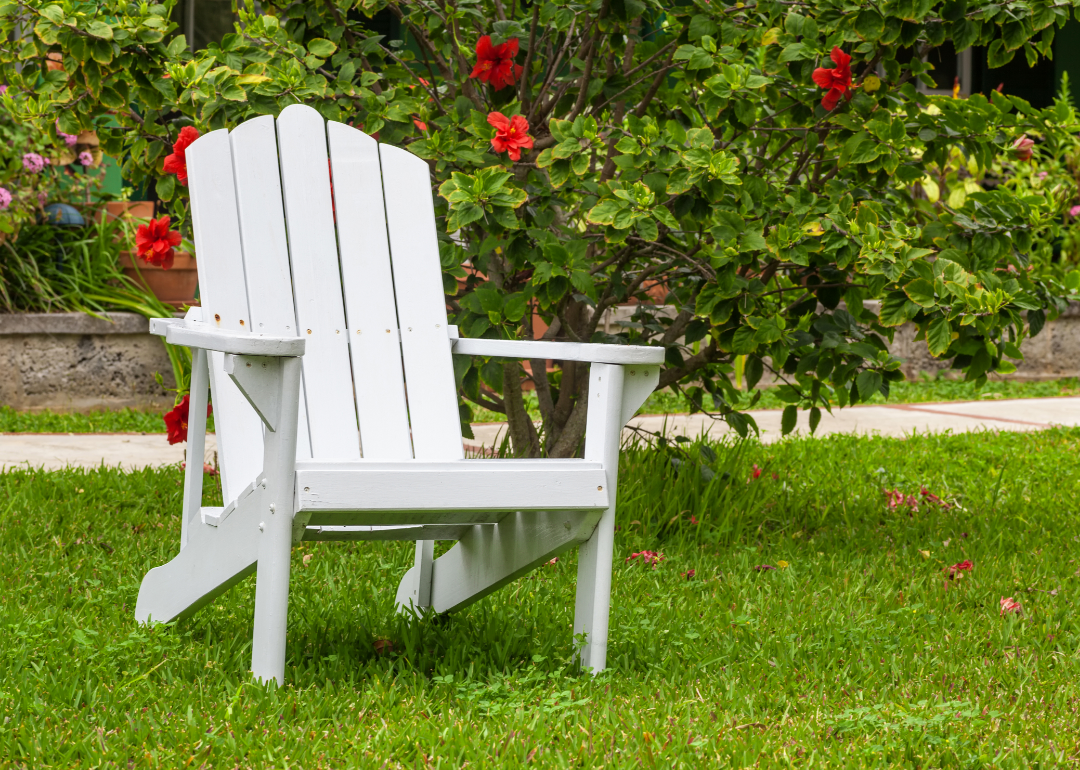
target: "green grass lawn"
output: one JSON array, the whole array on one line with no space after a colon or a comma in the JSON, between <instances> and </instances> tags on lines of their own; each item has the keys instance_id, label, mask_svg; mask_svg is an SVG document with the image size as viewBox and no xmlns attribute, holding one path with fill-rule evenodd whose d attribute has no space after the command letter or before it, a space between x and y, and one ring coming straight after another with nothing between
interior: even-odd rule
<instances>
[{"instance_id":1,"label":"green grass lawn","mask_svg":"<svg viewBox=\"0 0 1080 770\"><path fill-rule=\"evenodd\" d=\"M393 616L394 590L412 558L412 544L316 544L294 550L286 687L267 690L248 681L254 578L188 620L169 627L139 628L131 618L144 571L171 558L179 545L180 471L0 473L0 766L31 767L580 767L1068 767L1080 757L1080 622L1077 617L1080 582L1080 429L1027 433L918 436L905 440L841 436L746 445L682 445L675 456L636 448L623 456L608 670L596 678L576 671L572 659L575 558L570 554L449 619L408 624ZM920 497L923 486L949 504L889 507L884 489ZM946 581L943 568L968 559L975 567L961 579ZM628 556L646 549L665 554L655 569ZM1023 614L1000 616L1000 598L1018 599ZM208 479L207 503L218 494Z\"/></svg>"}]
</instances>

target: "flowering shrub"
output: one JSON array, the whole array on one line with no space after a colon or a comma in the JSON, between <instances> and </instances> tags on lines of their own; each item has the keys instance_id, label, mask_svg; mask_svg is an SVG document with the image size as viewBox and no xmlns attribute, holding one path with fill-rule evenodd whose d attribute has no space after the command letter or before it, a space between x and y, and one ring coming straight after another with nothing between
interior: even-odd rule
<instances>
[{"instance_id":1,"label":"flowering shrub","mask_svg":"<svg viewBox=\"0 0 1080 770\"><path fill-rule=\"evenodd\" d=\"M78 140L78 136L60 133L54 125L30 125L16 121L11 108L18 108L13 97L18 95L5 91L5 98L0 99L0 233L15 237L22 226L39 221L47 204L54 202L84 202L89 192L100 186L100 179L96 174L74 173L68 165L76 159L71 152ZM80 164L84 166L95 165L92 156L88 155L90 162Z\"/></svg>"},{"instance_id":2,"label":"flowering shrub","mask_svg":"<svg viewBox=\"0 0 1080 770\"><path fill-rule=\"evenodd\" d=\"M911 321L933 355L951 359L975 381L1012 366L1020 344L1073 295L1058 264L1042 261L1038 246L1072 202L1052 195L1022 197L975 182L997 163L1017 163L1080 126L1007 93L956 99L919 93L917 83L930 81L926 54L949 39L958 50L985 45L991 68L1008 63L1021 49L1030 62L1050 53L1056 28L1067 21L1077 0L957 0L716 3L612 0L444 3L360 0L348 16L336 6L273 1L240 7L242 29L192 56L169 20L169 6L81 0L21 0L0 10L0 29L34 31L0 54L11 89L23 95L23 116L71 134L94 124L132 183L151 179L179 222L187 220L179 143L186 128L220 129L301 101L430 161L448 303L464 335L645 343L666 348L660 386L682 389L702 408L706 397L740 434L754 427L743 411L754 400L732 382L737 360L752 390L769 370L781 383L785 433L795 428L798 408L808 409L812 429L825 407L844 406L883 391L903 376L885 344L898 326ZM457 369L463 399L507 414L515 452L538 455L542 444L521 402L521 378L532 378L543 420L546 453L564 457L579 451L585 423L587 367L569 361L556 367L476 360ZM961 201L927 195L928 184L961 161L972 174ZM410 44L378 35L369 18L386 10L400 22ZM632 303L634 317L613 325L608 310ZM47 55L64 52L62 69L48 69Z\"/></svg>"}]
</instances>

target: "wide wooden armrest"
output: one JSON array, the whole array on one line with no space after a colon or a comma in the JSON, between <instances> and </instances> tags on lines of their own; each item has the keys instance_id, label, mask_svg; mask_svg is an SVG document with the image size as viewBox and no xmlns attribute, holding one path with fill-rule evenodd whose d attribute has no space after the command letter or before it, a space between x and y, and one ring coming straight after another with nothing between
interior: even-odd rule
<instances>
[{"instance_id":1,"label":"wide wooden armrest","mask_svg":"<svg viewBox=\"0 0 1080 770\"><path fill-rule=\"evenodd\" d=\"M304 355L306 340L300 337L261 336L219 329L206 324L188 319L166 318L150 318L150 330L152 334L165 337L166 342L175 345L241 355L291 357L298 357Z\"/></svg>"},{"instance_id":2,"label":"wide wooden armrest","mask_svg":"<svg viewBox=\"0 0 1080 770\"><path fill-rule=\"evenodd\" d=\"M656 365L665 362L665 352L663 348L645 346L542 341L451 338L453 354L493 356L523 359L543 359L629 365Z\"/></svg>"}]
</instances>

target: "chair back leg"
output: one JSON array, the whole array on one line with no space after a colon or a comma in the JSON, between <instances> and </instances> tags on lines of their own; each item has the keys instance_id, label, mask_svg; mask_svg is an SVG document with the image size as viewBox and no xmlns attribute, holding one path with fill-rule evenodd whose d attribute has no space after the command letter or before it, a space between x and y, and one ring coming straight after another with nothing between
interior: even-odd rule
<instances>
[{"instance_id":1,"label":"chair back leg","mask_svg":"<svg viewBox=\"0 0 1080 770\"><path fill-rule=\"evenodd\" d=\"M606 472L610 505L604 512L591 537L580 546L574 626L575 639L584 634L585 642L578 652L579 665L596 673L605 669L608 636L619 455L622 428L623 366L594 363L590 367L589 401L584 459L602 462Z\"/></svg>"},{"instance_id":2,"label":"chair back leg","mask_svg":"<svg viewBox=\"0 0 1080 770\"><path fill-rule=\"evenodd\" d=\"M274 431L266 431L263 471L267 488L265 511L259 526L259 541L252 658L252 672L256 679L264 682L274 680L280 685L284 683L288 601L293 520L295 514L294 489L301 362L300 358L281 358L277 374L280 385L279 412Z\"/></svg>"}]
</instances>

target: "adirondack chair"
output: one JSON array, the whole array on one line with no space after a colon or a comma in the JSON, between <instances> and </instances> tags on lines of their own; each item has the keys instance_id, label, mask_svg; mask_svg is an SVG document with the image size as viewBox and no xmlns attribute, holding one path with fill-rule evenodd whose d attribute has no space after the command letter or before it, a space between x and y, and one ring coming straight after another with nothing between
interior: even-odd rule
<instances>
[{"instance_id":1,"label":"adirondack chair","mask_svg":"<svg viewBox=\"0 0 1080 770\"><path fill-rule=\"evenodd\" d=\"M185 466L180 555L144 576L134 614L139 622L166 622L190 614L256 570L252 671L259 680L284 680L291 547L302 540L415 540L415 564L402 578L396 597L400 611L446 613L462 608L578 544L580 550L574 632L588 639L579 652L581 664L597 672L605 667L620 430L656 385L664 351L652 347L460 338L447 321L428 164L419 158L341 123L325 121L313 108L294 104L275 119L268 115L201 136L186 152L202 305L180 319L153 319L152 332L193 350L187 457L203 457L208 389L213 401L225 507L202 506L203 468L197 458ZM451 354L591 362L584 459L468 459L464 455ZM458 541L447 553L433 560L433 541Z\"/></svg>"}]
</instances>

